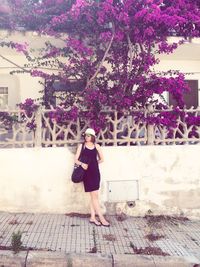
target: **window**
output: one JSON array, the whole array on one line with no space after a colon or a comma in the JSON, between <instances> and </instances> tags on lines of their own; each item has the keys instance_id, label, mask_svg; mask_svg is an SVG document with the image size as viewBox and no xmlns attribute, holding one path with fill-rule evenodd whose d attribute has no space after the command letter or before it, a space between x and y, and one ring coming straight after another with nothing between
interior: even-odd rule
<instances>
[{"instance_id":1,"label":"window","mask_svg":"<svg viewBox=\"0 0 200 267\"><path fill-rule=\"evenodd\" d=\"M61 101L62 103L66 96L66 93L77 93L83 90L85 90L84 89L86 85L86 81L84 80L74 80L72 79L65 82L64 82L57 80L54 81L51 86L52 87L52 91L51 91L54 98L53 100L52 98L51 104L56 105L60 104Z\"/></svg>"},{"instance_id":2,"label":"window","mask_svg":"<svg viewBox=\"0 0 200 267\"><path fill-rule=\"evenodd\" d=\"M85 88L86 82L87 81L81 80L72 80L74 79L64 82L58 81L54 81L53 86L55 92L77 92L81 91Z\"/></svg>"},{"instance_id":3,"label":"window","mask_svg":"<svg viewBox=\"0 0 200 267\"><path fill-rule=\"evenodd\" d=\"M0 109L5 109L7 107L8 103L8 87L0 87Z\"/></svg>"},{"instance_id":4,"label":"window","mask_svg":"<svg viewBox=\"0 0 200 267\"><path fill-rule=\"evenodd\" d=\"M191 108L189 107L194 106L194 108L197 108L198 106L198 80L188 80L186 81L191 89L191 91L183 94L183 98L186 106L186 108ZM169 94L169 105L177 106L177 103L175 99L173 98L172 94Z\"/></svg>"}]
</instances>

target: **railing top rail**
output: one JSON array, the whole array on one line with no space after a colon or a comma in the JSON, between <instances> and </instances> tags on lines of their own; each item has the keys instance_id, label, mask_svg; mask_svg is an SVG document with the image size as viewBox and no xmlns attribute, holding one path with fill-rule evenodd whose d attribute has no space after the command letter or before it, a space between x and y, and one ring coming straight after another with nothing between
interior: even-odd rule
<instances>
[{"instance_id":1,"label":"railing top rail","mask_svg":"<svg viewBox=\"0 0 200 267\"><path fill-rule=\"evenodd\" d=\"M146 108L133 108L129 110L127 110L117 111L113 109L103 110L99 111L103 113L118 112L123 113L140 112L145 111L148 109ZM26 110L18 108L19 109L15 108L17 109L0 109L0 113L7 112L9 113L14 112L26 112ZM190 107L192 108L179 108L180 112L181 111L191 112L200 111L200 106L196 107L198 108ZM174 111L174 109L170 107L166 109L159 109L153 108L151 112L169 112ZM55 108L48 109L40 108L38 109L42 112L50 112L58 110ZM69 109L63 109L62 107L62 111L69 111ZM84 109L86 110L82 110L83 112L87 112L88 110Z\"/></svg>"}]
</instances>

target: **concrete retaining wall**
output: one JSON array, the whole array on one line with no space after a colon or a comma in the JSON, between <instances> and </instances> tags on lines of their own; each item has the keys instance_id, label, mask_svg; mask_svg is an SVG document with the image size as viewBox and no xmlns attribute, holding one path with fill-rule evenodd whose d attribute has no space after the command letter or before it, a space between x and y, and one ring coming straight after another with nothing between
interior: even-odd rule
<instances>
[{"instance_id":1,"label":"concrete retaining wall","mask_svg":"<svg viewBox=\"0 0 200 267\"><path fill-rule=\"evenodd\" d=\"M200 166L199 161L200 149L199 145L178 145L176 146L152 146L112 147L102 147L105 160L100 166L101 176L101 185L100 194L103 211L111 213L119 212L124 212L130 215L143 215L147 213L160 214L183 214L190 217L196 217L200 216ZM42 212L65 213L74 212L89 213L89 193L85 193L82 184L73 184L70 177L72 172L74 155L68 148L55 147L51 148L36 148L0 149L0 210L14 212Z\"/></svg>"}]
</instances>

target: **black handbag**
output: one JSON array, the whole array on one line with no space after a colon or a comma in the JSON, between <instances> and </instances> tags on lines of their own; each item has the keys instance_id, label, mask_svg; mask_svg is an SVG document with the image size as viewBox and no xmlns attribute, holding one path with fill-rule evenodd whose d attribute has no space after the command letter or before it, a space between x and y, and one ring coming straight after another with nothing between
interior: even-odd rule
<instances>
[{"instance_id":1,"label":"black handbag","mask_svg":"<svg viewBox=\"0 0 200 267\"><path fill-rule=\"evenodd\" d=\"M84 169L79 165L75 163L74 166L73 172L71 176L71 178L72 182L77 183L82 182L84 177L85 171L85 169ZM79 157L79 161L80 159L83 163L87 163L87 159L84 159L82 155L82 153L84 148L84 144L83 142L81 152Z\"/></svg>"}]
</instances>

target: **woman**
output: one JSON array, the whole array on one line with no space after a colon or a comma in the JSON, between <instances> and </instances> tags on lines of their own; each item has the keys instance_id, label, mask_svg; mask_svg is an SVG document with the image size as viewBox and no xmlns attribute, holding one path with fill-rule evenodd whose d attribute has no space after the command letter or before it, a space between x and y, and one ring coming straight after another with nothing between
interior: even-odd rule
<instances>
[{"instance_id":1,"label":"woman","mask_svg":"<svg viewBox=\"0 0 200 267\"><path fill-rule=\"evenodd\" d=\"M88 128L85 132L84 139L85 137L84 143L79 145L75 156L75 163L82 166L86 171L84 176L84 180L83 180L85 192L90 192L91 202L90 201L91 216L89 222L94 224L97 226L104 226L109 227L110 225L108 221L106 220L102 214L100 206L99 201L98 191L100 187L100 173L98 164L103 162L103 157L100 145L96 144L95 143L95 132L92 128ZM79 159L81 151L82 150L82 155L84 157L88 158L89 164L86 164L80 161L79 160ZM95 215L95 211L99 217L100 221L96 220ZM82 149L82 145L84 146L83 151ZM97 158L98 155L98 160Z\"/></svg>"}]
</instances>

